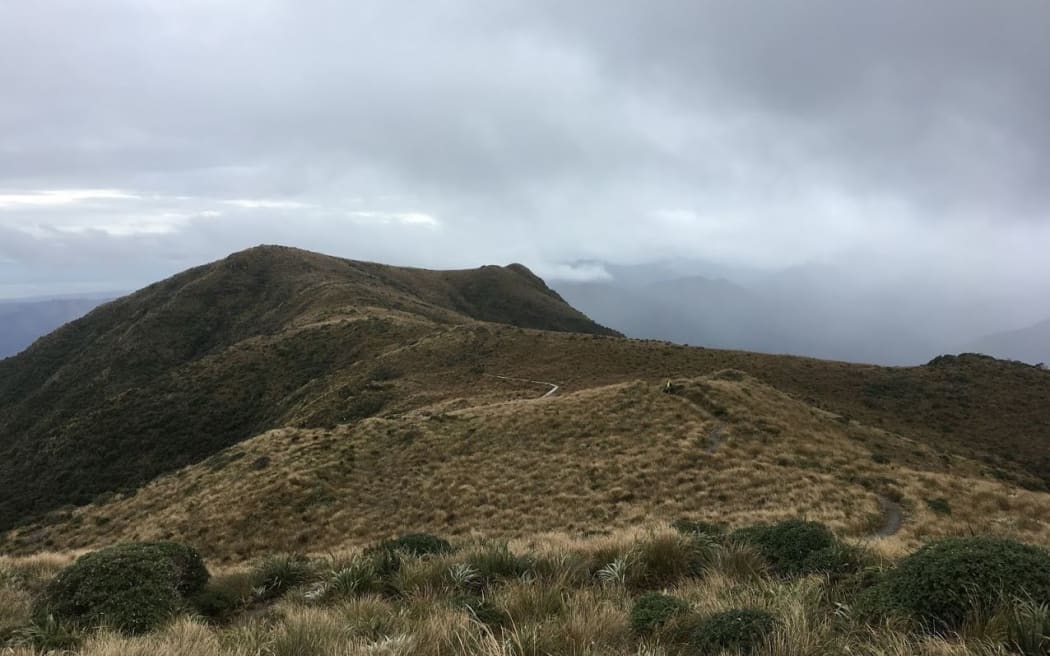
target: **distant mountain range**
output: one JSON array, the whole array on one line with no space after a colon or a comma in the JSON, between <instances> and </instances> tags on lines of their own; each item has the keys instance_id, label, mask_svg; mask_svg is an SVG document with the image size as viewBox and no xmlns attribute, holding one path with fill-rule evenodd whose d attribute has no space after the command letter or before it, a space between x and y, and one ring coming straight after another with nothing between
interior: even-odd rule
<instances>
[{"instance_id":1,"label":"distant mountain range","mask_svg":"<svg viewBox=\"0 0 1050 656\"><path fill-rule=\"evenodd\" d=\"M1050 319L1019 330L1002 332L988 335L963 345L958 350L962 352L976 352L1004 359L1017 360L1031 364L1050 363Z\"/></svg>"},{"instance_id":2,"label":"distant mountain range","mask_svg":"<svg viewBox=\"0 0 1050 656\"><path fill-rule=\"evenodd\" d=\"M609 273L609 279L586 282L553 280L551 284L568 302L589 316L632 337L665 340L684 344L889 365L921 364L944 352L976 352L1030 362L1049 360L1050 322L1014 333L1001 333L983 340L975 339L1012 322L1012 308L1027 307L1026 301L995 294L972 294L949 298L930 291L917 292L906 284L860 284L841 281L845 273L813 267L775 272L725 272L734 277L722 277L718 268L698 266L706 275L682 275L689 265L624 267L593 263Z\"/></svg>"},{"instance_id":3,"label":"distant mountain range","mask_svg":"<svg viewBox=\"0 0 1050 656\"><path fill-rule=\"evenodd\" d=\"M77 297L0 301L0 359L12 356L24 350L38 338L85 314L112 297L102 296L81 296Z\"/></svg>"}]
</instances>

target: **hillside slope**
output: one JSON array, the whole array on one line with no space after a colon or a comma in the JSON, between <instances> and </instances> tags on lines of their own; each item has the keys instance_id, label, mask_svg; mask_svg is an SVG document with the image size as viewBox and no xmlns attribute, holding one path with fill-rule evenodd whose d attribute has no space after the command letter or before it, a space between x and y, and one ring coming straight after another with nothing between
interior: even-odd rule
<instances>
[{"instance_id":1,"label":"hillside slope","mask_svg":"<svg viewBox=\"0 0 1050 656\"><path fill-rule=\"evenodd\" d=\"M526 537L547 531L577 533L659 524L684 516L738 524L802 515L831 524L843 535L867 540L885 523L879 497L898 499L907 516L896 547L912 547L923 537L956 532L960 525L1014 535L1027 541L1050 543L1050 494L1021 490L988 476L983 465L965 458L946 457L922 443L812 408L740 372L726 371L705 378L676 380L674 394L661 394L659 385L631 382L579 391L562 397L522 399L460 409L433 408L393 418L376 418L331 429L277 429L230 448L201 463L162 478L132 496L111 499L7 536L7 549L31 551L41 545L76 550L131 539L178 539L196 544L212 557L242 561L274 551L325 551L418 529L456 536ZM926 502L949 498L954 517L936 513Z\"/></svg>"},{"instance_id":2,"label":"hillside slope","mask_svg":"<svg viewBox=\"0 0 1050 656\"><path fill-rule=\"evenodd\" d=\"M805 405L914 440L944 459L962 458L980 467L980 476L1038 490L1050 483L1050 373L1033 367L976 356L943 357L923 367L893 368L683 346L615 337L574 310L521 266L487 267L471 272L432 272L341 260L298 250L268 247L248 251L156 284L107 306L43 339L25 353L0 364L0 527L10 528L68 504L85 504L103 495L130 494L159 475L198 463L235 444L276 429L351 431L369 417L397 421L418 412L468 411L543 392L546 388L522 381L552 381L567 395L637 381L656 386L671 378L692 379L726 369L737 369ZM514 428L524 444L545 424L539 422ZM59 523L69 516L62 510L48 520ZM560 417L575 423L570 405ZM598 423L603 409L588 411Z\"/></svg>"},{"instance_id":3,"label":"hillside slope","mask_svg":"<svg viewBox=\"0 0 1050 656\"><path fill-rule=\"evenodd\" d=\"M264 430L286 424L289 411L302 403L312 381L339 371L356 392L353 402L343 404L343 415L355 419L377 413L393 397L374 385L391 373L367 368L367 363L383 353L448 328L479 320L502 321L515 326L615 335L577 312L523 267L486 267L473 271L433 272L349 261L282 247L259 247L183 273L111 303L45 337L19 356L0 362L0 527L68 503L85 503L101 492L135 488L158 474L203 459L214 452Z\"/></svg>"}]
</instances>

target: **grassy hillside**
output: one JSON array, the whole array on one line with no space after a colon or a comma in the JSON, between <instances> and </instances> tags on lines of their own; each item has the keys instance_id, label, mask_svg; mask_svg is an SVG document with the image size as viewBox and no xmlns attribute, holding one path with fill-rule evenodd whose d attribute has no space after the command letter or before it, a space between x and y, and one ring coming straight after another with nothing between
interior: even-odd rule
<instances>
[{"instance_id":1,"label":"grassy hillside","mask_svg":"<svg viewBox=\"0 0 1050 656\"><path fill-rule=\"evenodd\" d=\"M901 504L908 518L892 543L898 548L913 547L923 538L969 530L991 530L1050 545L1050 495L1023 490L989 476L985 465L965 458L945 456L925 444L813 408L739 372L727 371L706 378L676 380L673 395L642 381L593 388L553 398L526 398L458 409L453 404L326 429L279 428L229 448L196 465L156 480L133 495L114 498L7 535L6 549L82 549L132 539L177 539L195 544L209 556L241 561L273 551L327 550L419 529L455 536L523 537L551 531L575 534L665 523L683 516L737 525L800 515L823 521L848 537L871 538L883 525L886 498ZM929 505L934 499L950 500L950 515L936 513ZM517 393L534 397L543 392L521 386ZM263 520L267 530L253 530Z\"/></svg>"},{"instance_id":2,"label":"grassy hillside","mask_svg":"<svg viewBox=\"0 0 1050 656\"><path fill-rule=\"evenodd\" d=\"M186 272L105 306L45 338L19 357L0 363L0 527L9 528L69 504L87 504L101 495L130 494L158 475L198 463L251 437L279 429L313 429L358 434L366 417L406 423L416 413L467 410L543 392L546 387L499 378L554 382L565 395L639 381L654 386L670 378L696 378L726 369L740 370L802 404L919 442L943 459L961 458L982 468L978 475L1028 489L1043 489L1050 477L1050 373L1036 368L974 356L946 357L920 368L884 368L792 357L695 348L615 337L573 310L523 267L487 267L471 272L433 272L348 261L286 248L264 247ZM574 411L571 404L584 396L567 396L560 420L575 426L576 415L597 420L612 410L599 404ZM611 414L605 432L634 419ZM526 423L521 440L533 439ZM552 439L561 434L550 421Z\"/></svg>"},{"instance_id":3,"label":"grassy hillside","mask_svg":"<svg viewBox=\"0 0 1050 656\"><path fill-rule=\"evenodd\" d=\"M376 413L395 398L378 383L394 374L368 364L379 355L455 325L495 318L513 325L609 335L616 334L587 320L522 267L486 267L477 271L433 272L348 261L286 248L261 247L191 270L106 305L46 337L19 356L0 363L0 527L68 503L81 504L106 491L133 488L159 474L202 459L224 447L285 422L290 411L302 406L314 380L337 372L345 391L340 415L348 421Z\"/></svg>"},{"instance_id":4,"label":"grassy hillside","mask_svg":"<svg viewBox=\"0 0 1050 656\"><path fill-rule=\"evenodd\" d=\"M981 588L946 574L934 602L986 595L951 632L938 634L906 604L923 600L932 586L904 568L932 539L987 534L1050 547L1050 372L977 355L943 356L923 367L889 368L625 339L585 319L521 265L445 273L397 268L269 247L248 251L169 279L97 310L0 365L0 650L10 654L314 656L353 654L670 656L700 653L804 654L935 655L1041 654L1050 637L1050 553L992 540L975 568L962 548L961 575L993 575ZM140 540L175 540L201 550L215 576L203 591L184 598L178 573L193 560L158 561L172 546L120 546L113 554L152 553L142 567L98 567L86 581L105 608L140 622L151 593L166 604L148 633L134 637L55 616L45 600L80 578L55 575L82 552ZM436 554L412 555L375 547L380 540L420 530L447 537ZM772 537L768 523L783 520L820 542ZM644 626L649 601L676 614L659 626ZM732 642L741 622L765 627L745 646ZM62 609L88 613L79 590ZM130 589L130 603L106 605Z\"/></svg>"}]
</instances>

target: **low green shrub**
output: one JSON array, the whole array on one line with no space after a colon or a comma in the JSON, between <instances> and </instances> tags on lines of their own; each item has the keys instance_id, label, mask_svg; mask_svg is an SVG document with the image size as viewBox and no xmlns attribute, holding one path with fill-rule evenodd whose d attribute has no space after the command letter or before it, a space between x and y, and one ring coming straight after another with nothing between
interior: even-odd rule
<instances>
[{"instance_id":1,"label":"low green shrub","mask_svg":"<svg viewBox=\"0 0 1050 656\"><path fill-rule=\"evenodd\" d=\"M299 554L278 554L266 558L256 565L251 572L252 584L256 591L256 596L262 600L269 600L279 598L293 588L304 584L313 579L316 573L316 566L306 557Z\"/></svg>"},{"instance_id":2,"label":"low green shrub","mask_svg":"<svg viewBox=\"0 0 1050 656\"><path fill-rule=\"evenodd\" d=\"M401 567L403 557L415 557L419 558L445 554L453 551L452 545L445 539L427 533L409 533L393 539L385 540L366 549L361 555L370 562L376 578L380 580L389 582L397 573ZM389 594L397 593L390 585L385 585L385 592Z\"/></svg>"},{"instance_id":3,"label":"low green shrub","mask_svg":"<svg viewBox=\"0 0 1050 656\"><path fill-rule=\"evenodd\" d=\"M78 627L92 628L103 626L128 634L138 634L150 631L186 607L186 597L199 593L208 580L208 573L199 555L191 548L168 542L145 542L121 544L84 555L56 576L34 605L34 616L38 625L44 625L52 619Z\"/></svg>"},{"instance_id":4,"label":"low green shrub","mask_svg":"<svg viewBox=\"0 0 1050 656\"><path fill-rule=\"evenodd\" d=\"M739 529L732 534L733 539L756 546L777 574L785 576L796 576L817 573L846 574L852 566L859 564L859 554L851 554L848 547L842 544L827 527L820 523L795 519L791 519L772 524L762 524Z\"/></svg>"},{"instance_id":5,"label":"low green shrub","mask_svg":"<svg viewBox=\"0 0 1050 656\"><path fill-rule=\"evenodd\" d=\"M368 551L394 551L418 557L449 553L453 551L452 545L445 539L426 533L409 533L396 538L384 541L372 547Z\"/></svg>"},{"instance_id":6,"label":"low green shrub","mask_svg":"<svg viewBox=\"0 0 1050 656\"><path fill-rule=\"evenodd\" d=\"M190 599L191 606L204 618L213 622L226 622L243 608L243 601L239 596L226 589L218 588L207 588Z\"/></svg>"},{"instance_id":7,"label":"low green shrub","mask_svg":"<svg viewBox=\"0 0 1050 656\"><path fill-rule=\"evenodd\" d=\"M201 616L210 621L219 623L228 621L250 603L254 594L254 582L251 572L238 572L212 578L203 590L190 598L191 605Z\"/></svg>"},{"instance_id":8,"label":"low green shrub","mask_svg":"<svg viewBox=\"0 0 1050 656\"><path fill-rule=\"evenodd\" d=\"M511 625L511 618L508 612L504 609L496 604L486 597L480 596L476 597L469 597L464 600L464 606L473 618L479 622L489 627L505 627Z\"/></svg>"},{"instance_id":9,"label":"low green shrub","mask_svg":"<svg viewBox=\"0 0 1050 656\"><path fill-rule=\"evenodd\" d=\"M753 653L777 627L778 621L774 615L764 610L753 608L744 608L725 611L702 618L694 628L689 640L690 647L700 654L714 654L726 651L748 654Z\"/></svg>"},{"instance_id":10,"label":"low green shrub","mask_svg":"<svg viewBox=\"0 0 1050 656\"><path fill-rule=\"evenodd\" d=\"M930 543L902 560L888 575L876 593L894 607L902 610L936 630L954 630L961 626L968 614L977 611L988 614L1001 605L1004 597L1024 597L1037 604L1050 603L1050 551L1004 538L986 537L946 538Z\"/></svg>"},{"instance_id":11,"label":"low green shrub","mask_svg":"<svg viewBox=\"0 0 1050 656\"><path fill-rule=\"evenodd\" d=\"M926 503L928 508L939 515L950 516L952 512L949 502L943 498L935 498L933 499L926 499Z\"/></svg>"},{"instance_id":12,"label":"low green shrub","mask_svg":"<svg viewBox=\"0 0 1050 656\"><path fill-rule=\"evenodd\" d=\"M202 558L195 549L173 541L158 541L160 542L145 543L165 556L172 562L175 568L178 581L177 588L181 595L191 595L202 591L210 580L210 576Z\"/></svg>"},{"instance_id":13,"label":"low green shrub","mask_svg":"<svg viewBox=\"0 0 1050 656\"><path fill-rule=\"evenodd\" d=\"M633 631L639 636L649 635L675 617L688 612L689 604L683 600L673 596L659 593L649 593L635 600L630 613L630 621Z\"/></svg>"},{"instance_id":14,"label":"low green shrub","mask_svg":"<svg viewBox=\"0 0 1050 656\"><path fill-rule=\"evenodd\" d=\"M863 549L842 543L838 542L834 545L810 553L802 562L802 571L809 573L820 573L826 575L833 583L847 578L873 564L875 559L869 552Z\"/></svg>"},{"instance_id":15,"label":"low green shrub","mask_svg":"<svg viewBox=\"0 0 1050 656\"><path fill-rule=\"evenodd\" d=\"M700 520L676 519L671 523L671 527L683 535L705 535L715 538L723 536L727 533L727 528L725 524Z\"/></svg>"}]
</instances>

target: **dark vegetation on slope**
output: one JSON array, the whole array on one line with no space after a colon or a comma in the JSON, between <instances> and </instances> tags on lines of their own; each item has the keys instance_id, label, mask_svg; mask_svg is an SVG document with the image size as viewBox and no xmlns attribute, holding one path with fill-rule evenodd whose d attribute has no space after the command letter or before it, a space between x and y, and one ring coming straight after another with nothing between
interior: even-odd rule
<instances>
[{"instance_id":1,"label":"dark vegetation on slope","mask_svg":"<svg viewBox=\"0 0 1050 656\"><path fill-rule=\"evenodd\" d=\"M1050 480L1050 373L1032 367L974 356L944 357L923 368L885 368L780 356L681 347L665 343L607 338L613 332L585 319L521 265L452 272L436 272L349 261L286 248L261 247L191 270L112 303L46 337L18 357L0 362L0 528L11 527L67 504L84 504L106 492L134 489L162 473L208 458L222 449L268 429L284 425L329 426L454 398L472 398L494 385L482 372L558 382L567 391L628 380L692 377L729 368L742 370L815 406L930 443L946 452L975 455L987 461L993 474L1035 488Z\"/></svg>"},{"instance_id":2,"label":"dark vegetation on slope","mask_svg":"<svg viewBox=\"0 0 1050 656\"><path fill-rule=\"evenodd\" d=\"M88 630L103 626L128 634L144 633L152 630L177 613L189 607L187 600L204 589L210 576L199 554L192 548L173 542L119 544L81 556L75 563L58 574L35 602L34 614L38 623L45 624L52 618L76 628Z\"/></svg>"},{"instance_id":3,"label":"dark vegetation on slope","mask_svg":"<svg viewBox=\"0 0 1050 656\"><path fill-rule=\"evenodd\" d=\"M311 400L309 384L320 377L370 362L381 353L474 318L535 328L614 334L572 309L523 267L486 267L476 271L435 272L348 261L286 248L259 247L183 273L107 305L44 338L18 357L0 362L0 528L64 504L84 504L102 492L134 488L161 473L204 459L221 449L288 420L295 409ZM392 398L378 380L389 376L363 365L346 377L338 420L350 421L379 412Z\"/></svg>"}]
</instances>

